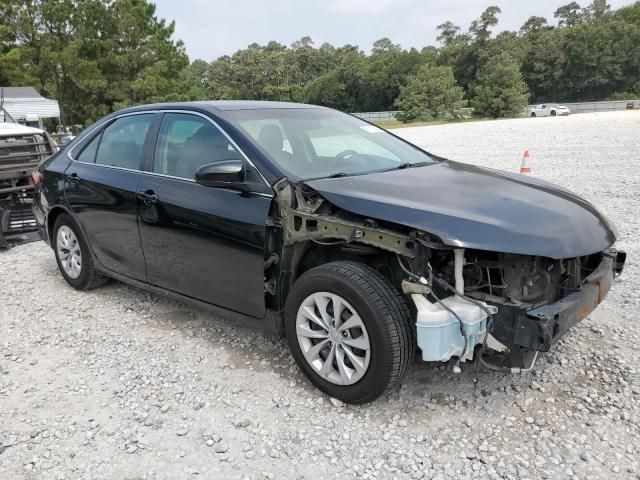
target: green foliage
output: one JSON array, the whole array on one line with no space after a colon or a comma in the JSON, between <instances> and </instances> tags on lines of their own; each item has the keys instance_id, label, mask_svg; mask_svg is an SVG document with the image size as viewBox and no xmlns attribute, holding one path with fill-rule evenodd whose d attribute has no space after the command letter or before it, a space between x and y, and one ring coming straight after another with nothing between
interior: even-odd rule
<instances>
[{"instance_id":1,"label":"green foliage","mask_svg":"<svg viewBox=\"0 0 640 480\"><path fill-rule=\"evenodd\" d=\"M338 72L333 72L318 77L310 82L307 86L304 93L304 101L310 103L328 106L332 108L349 111L352 107L352 103L347 92L347 86L340 80Z\"/></svg>"},{"instance_id":2,"label":"green foliage","mask_svg":"<svg viewBox=\"0 0 640 480\"><path fill-rule=\"evenodd\" d=\"M479 70L476 81L472 88L473 92L472 106L477 115L495 118L513 116L519 113L527 104L527 89L519 69L518 63L506 52L493 57Z\"/></svg>"},{"instance_id":3,"label":"green foliage","mask_svg":"<svg viewBox=\"0 0 640 480\"><path fill-rule=\"evenodd\" d=\"M531 34L539 31L543 29L547 26L547 22L546 18L537 16L531 16L523 25L520 30L520 34L523 35Z\"/></svg>"},{"instance_id":4,"label":"green foliage","mask_svg":"<svg viewBox=\"0 0 640 480\"><path fill-rule=\"evenodd\" d=\"M88 123L116 109L133 104L202 99L247 99L310 102L349 111L377 111L401 108L407 117L424 119L455 115L463 96L482 115L499 116L516 114L529 92L532 102L595 100L640 94L640 2L612 11L606 0L594 0L583 8L575 1L559 7L554 14L559 24L551 27L545 18L534 16L526 20L518 32L498 31L500 8L490 5L465 30L447 20L437 27L440 45L406 50L386 37L375 41L369 54L354 45L334 46L327 43L317 46L310 37L303 37L288 46L272 41L263 46L256 43L209 63L199 59L190 63L181 42L173 39L174 25L156 17L152 0L1 0L0 5L0 85L30 85L60 102L64 124Z\"/></svg>"},{"instance_id":5,"label":"green foliage","mask_svg":"<svg viewBox=\"0 0 640 480\"><path fill-rule=\"evenodd\" d=\"M207 91L209 98L243 98L261 100L304 101L342 109L363 111L391 109L400 91L409 76L417 72L421 65L435 58L436 52L430 49L420 52L414 49L404 50L386 38L376 41L368 57L357 46L347 45L337 48L326 43L317 48L309 37L304 37L289 47L272 42L265 46L254 44L229 56L220 57L209 65L207 76Z\"/></svg>"},{"instance_id":6,"label":"green foliage","mask_svg":"<svg viewBox=\"0 0 640 480\"><path fill-rule=\"evenodd\" d=\"M409 78L407 85L401 88L401 92L396 102L396 106L403 112L398 119L402 121L417 120L428 120L444 118L458 118L462 116L461 109L464 104L462 88L456 84L452 68L448 66L423 65L417 73Z\"/></svg>"},{"instance_id":7,"label":"green foliage","mask_svg":"<svg viewBox=\"0 0 640 480\"><path fill-rule=\"evenodd\" d=\"M67 124L86 124L116 109L129 105L174 99L187 100L192 93L190 88L183 88L188 81L185 70L189 62L181 43L172 40L174 26L156 18L154 5L144 0L115 0L110 2L99 0L4 0L0 7L0 36L3 40L0 56L0 81L15 85L33 85L45 95L59 100L63 122Z\"/></svg>"},{"instance_id":8,"label":"green foliage","mask_svg":"<svg viewBox=\"0 0 640 480\"><path fill-rule=\"evenodd\" d=\"M501 13L501 9L496 6L490 6L482 13L479 19L472 22L469 28L469 33L479 42L485 42L490 38L491 32L490 28L496 26L498 22L497 15Z\"/></svg>"},{"instance_id":9,"label":"green foliage","mask_svg":"<svg viewBox=\"0 0 640 480\"><path fill-rule=\"evenodd\" d=\"M440 32L437 38L437 40L446 46L451 45L457 40L459 35L460 27L456 25L449 21L447 21L442 24L438 25L437 28Z\"/></svg>"},{"instance_id":10,"label":"green foliage","mask_svg":"<svg viewBox=\"0 0 640 480\"><path fill-rule=\"evenodd\" d=\"M608 100L615 100L619 101L623 100L640 99L640 81L637 85L633 91L623 92L616 92L609 97Z\"/></svg>"},{"instance_id":11,"label":"green foliage","mask_svg":"<svg viewBox=\"0 0 640 480\"><path fill-rule=\"evenodd\" d=\"M543 27L538 29L530 30L522 40L524 48L521 71L531 93L532 98L541 101L546 101L558 99L560 93L565 91L566 47L565 30L548 27Z\"/></svg>"},{"instance_id":12,"label":"green foliage","mask_svg":"<svg viewBox=\"0 0 640 480\"><path fill-rule=\"evenodd\" d=\"M566 5L559 7L554 13L554 17L557 18L560 26L573 27L581 21L583 17L581 13L581 6L576 2L574 1Z\"/></svg>"}]
</instances>

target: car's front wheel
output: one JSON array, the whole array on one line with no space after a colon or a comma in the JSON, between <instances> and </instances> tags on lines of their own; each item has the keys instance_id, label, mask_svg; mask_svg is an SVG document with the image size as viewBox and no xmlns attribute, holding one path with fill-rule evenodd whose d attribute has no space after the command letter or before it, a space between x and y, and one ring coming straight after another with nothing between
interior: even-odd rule
<instances>
[{"instance_id":1,"label":"car's front wheel","mask_svg":"<svg viewBox=\"0 0 640 480\"><path fill-rule=\"evenodd\" d=\"M551 116L555 117L557 113L555 110L553 110L550 112Z\"/></svg>"},{"instance_id":2,"label":"car's front wheel","mask_svg":"<svg viewBox=\"0 0 640 480\"><path fill-rule=\"evenodd\" d=\"M414 358L416 345L415 332L404 296L380 273L363 264L353 262L339 261L317 267L303 274L295 283L287 299L285 315L285 331L290 349L297 363L305 374L316 386L329 395L347 403L364 403L374 400L386 390L400 383L406 374Z\"/></svg>"},{"instance_id":3,"label":"car's front wheel","mask_svg":"<svg viewBox=\"0 0 640 480\"><path fill-rule=\"evenodd\" d=\"M104 284L109 280L95 269L89 248L80 230L74 220L67 214L61 214L55 221L53 236L53 242L56 259L60 272L68 283L75 288L81 290L88 290Z\"/></svg>"},{"instance_id":4,"label":"car's front wheel","mask_svg":"<svg viewBox=\"0 0 640 480\"><path fill-rule=\"evenodd\" d=\"M531 112L530 116L533 118L537 117L536 116L536 113L535 112Z\"/></svg>"}]
</instances>

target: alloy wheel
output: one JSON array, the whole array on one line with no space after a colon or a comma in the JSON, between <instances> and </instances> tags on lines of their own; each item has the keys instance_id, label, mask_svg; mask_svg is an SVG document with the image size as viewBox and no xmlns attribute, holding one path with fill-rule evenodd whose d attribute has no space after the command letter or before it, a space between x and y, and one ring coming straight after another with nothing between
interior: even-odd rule
<instances>
[{"instance_id":1,"label":"alloy wheel","mask_svg":"<svg viewBox=\"0 0 640 480\"><path fill-rule=\"evenodd\" d=\"M317 292L308 296L299 307L296 319L296 329L297 339L305 359L318 375L325 380L337 385L352 385L359 381L366 373L370 363L371 345L364 322L356 310L341 296L327 292Z\"/></svg>"},{"instance_id":2,"label":"alloy wheel","mask_svg":"<svg viewBox=\"0 0 640 480\"><path fill-rule=\"evenodd\" d=\"M56 246L60 262L65 273L72 279L77 279L80 275L82 271L82 258L80 246L77 237L71 228L66 225L63 225L58 229L56 241Z\"/></svg>"}]
</instances>

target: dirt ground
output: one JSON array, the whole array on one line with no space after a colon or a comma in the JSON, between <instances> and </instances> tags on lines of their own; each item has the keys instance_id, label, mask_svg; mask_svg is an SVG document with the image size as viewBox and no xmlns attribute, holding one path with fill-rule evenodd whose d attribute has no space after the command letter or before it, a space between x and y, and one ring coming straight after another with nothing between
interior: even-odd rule
<instances>
[{"instance_id":1,"label":"dirt ground","mask_svg":"<svg viewBox=\"0 0 640 480\"><path fill-rule=\"evenodd\" d=\"M479 384L473 385L471 367L456 376L448 367L417 362L402 386L370 405L347 407L323 395L305 380L290 358L285 342L173 301L114 282L92 292L76 292L62 280L51 251L43 242L29 243L0 253L0 479L205 479L422 478L431 479L640 478L640 377L637 362L640 327L640 298L638 291L640 240L640 112L627 111L554 118L529 118L401 129L397 133L443 157L517 172L525 149L530 151L533 176L558 183L590 199L615 222L628 252L627 269L598 310L568 333L551 353L540 356L535 372L519 375L480 372Z\"/></svg>"}]
</instances>

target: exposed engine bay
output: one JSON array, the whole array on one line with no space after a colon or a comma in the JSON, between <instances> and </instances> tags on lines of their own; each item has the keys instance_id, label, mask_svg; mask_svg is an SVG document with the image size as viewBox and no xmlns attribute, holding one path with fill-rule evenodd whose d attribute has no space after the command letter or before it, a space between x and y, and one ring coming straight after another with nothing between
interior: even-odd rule
<instances>
[{"instance_id":1,"label":"exposed engine bay","mask_svg":"<svg viewBox=\"0 0 640 480\"><path fill-rule=\"evenodd\" d=\"M552 340L561 333L559 328L553 327L550 339L533 336L532 341L523 345L518 344L518 330L537 326L531 322L523 324L513 320L540 307L553 304L580 290L583 282L599 268L604 254L600 253L580 258L557 260L532 256L458 249L449 250L433 249L429 254L429 276L434 278L426 282L429 288L424 297L433 302L429 306L424 299L413 297L418 309L418 338L422 329L429 328L429 339L422 343L431 346L434 333L448 330L440 326L443 321L435 319L433 314L424 313L442 307L463 326L461 334L465 341L462 354L457 357L463 361L472 361L474 348L479 347L477 360L486 367L499 370L519 370L531 368L536 357L536 351L548 351ZM426 358L423 347L423 360L449 361L448 351L438 358L439 351ZM495 364L486 362L482 357L486 350L492 351ZM433 329L433 322L440 327ZM450 356L456 356L458 349ZM423 276L419 281L424 284Z\"/></svg>"},{"instance_id":2,"label":"exposed engine bay","mask_svg":"<svg viewBox=\"0 0 640 480\"><path fill-rule=\"evenodd\" d=\"M496 371L523 371L531 368L539 351L548 351L554 341L576 323L588 315L606 295L614 276L622 271L626 254L612 249L576 258L560 259L478 250L443 243L441 239L427 232L352 214L332 205L311 188L282 179L275 187L277 196L269 219L265 273L265 292L270 309L281 310L289 288L297 276L316 265L336 259L352 259L365 263L379 271L408 296L408 302L415 313L418 346L424 361L453 362L454 371L459 371L461 363L472 361Z\"/></svg>"}]
</instances>

